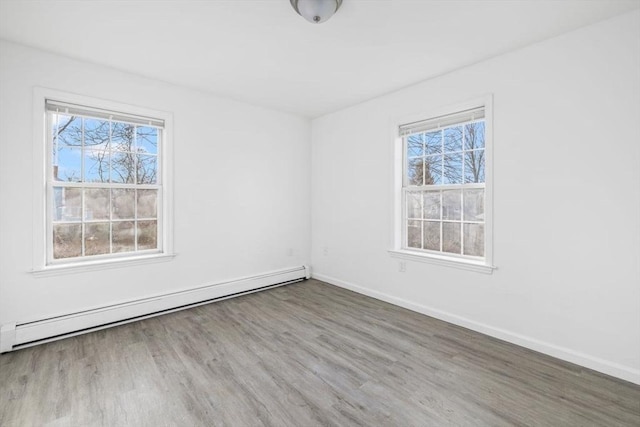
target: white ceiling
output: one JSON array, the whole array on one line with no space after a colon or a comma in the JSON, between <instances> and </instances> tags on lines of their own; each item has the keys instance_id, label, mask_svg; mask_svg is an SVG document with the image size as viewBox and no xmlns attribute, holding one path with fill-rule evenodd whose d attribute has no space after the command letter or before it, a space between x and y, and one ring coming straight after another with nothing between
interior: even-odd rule
<instances>
[{"instance_id":1,"label":"white ceiling","mask_svg":"<svg viewBox=\"0 0 640 427\"><path fill-rule=\"evenodd\" d=\"M312 25L295 13L287 0L123 1L0 0L0 38L25 44L73 57L250 103L313 117L337 110L498 54L640 7L640 0L485 0L467 1L445 0L345 0L337 14L324 24Z\"/></svg>"}]
</instances>

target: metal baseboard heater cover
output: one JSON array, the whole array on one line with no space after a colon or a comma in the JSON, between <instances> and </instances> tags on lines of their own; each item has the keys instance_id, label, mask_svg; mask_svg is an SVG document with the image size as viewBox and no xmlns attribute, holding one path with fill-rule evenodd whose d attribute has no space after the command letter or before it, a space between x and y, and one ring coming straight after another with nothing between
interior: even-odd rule
<instances>
[{"instance_id":1,"label":"metal baseboard heater cover","mask_svg":"<svg viewBox=\"0 0 640 427\"><path fill-rule=\"evenodd\" d=\"M270 272L262 274L175 292L77 312L34 321L3 324L0 328L0 352L6 352L102 329L201 305L300 281L312 277L308 265L294 268Z\"/></svg>"}]
</instances>

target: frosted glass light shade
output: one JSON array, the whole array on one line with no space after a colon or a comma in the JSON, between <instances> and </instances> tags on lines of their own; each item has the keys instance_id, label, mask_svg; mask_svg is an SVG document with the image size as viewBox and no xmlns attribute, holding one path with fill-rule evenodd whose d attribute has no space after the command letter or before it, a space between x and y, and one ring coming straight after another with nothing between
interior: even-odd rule
<instances>
[{"instance_id":1,"label":"frosted glass light shade","mask_svg":"<svg viewBox=\"0 0 640 427\"><path fill-rule=\"evenodd\" d=\"M290 0L294 10L308 21L312 23L321 23L327 20L337 11L343 0Z\"/></svg>"}]
</instances>

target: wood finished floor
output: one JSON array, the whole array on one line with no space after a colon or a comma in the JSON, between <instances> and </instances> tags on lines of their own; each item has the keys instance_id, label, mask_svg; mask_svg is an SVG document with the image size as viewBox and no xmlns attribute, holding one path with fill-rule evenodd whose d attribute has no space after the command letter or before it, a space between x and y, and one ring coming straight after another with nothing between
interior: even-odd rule
<instances>
[{"instance_id":1,"label":"wood finished floor","mask_svg":"<svg viewBox=\"0 0 640 427\"><path fill-rule=\"evenodd\" d=\"M345 290L312 280L0 355L0 426L322 426L514 426L640 426L640 387Z\"/></svg>"}]
</instances>

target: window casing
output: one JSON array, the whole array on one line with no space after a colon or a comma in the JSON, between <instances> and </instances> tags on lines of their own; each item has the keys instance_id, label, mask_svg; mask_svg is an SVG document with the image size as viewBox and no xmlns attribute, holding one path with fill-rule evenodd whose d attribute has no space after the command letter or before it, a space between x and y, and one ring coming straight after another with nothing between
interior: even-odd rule
<instances>
[{"instance_id":1,"label":"window casing","mask_svg":"<svg viewBox=\"0 0 640 427\"><path fill-rule=\"evenodd\" d=\"M45 118L44 134L46 142L45 165L45 266L67 265L95 261L111 261L166 254L168 249L167 234L165 172L165 120L81 105L45 98Z\"/></svg>"},{"instance_id":2,"label":"window casing","mask_svg":"<svg viewBox=\"0 0 640 427\"><path fill-rule=\"evenodd\" d=\"M478 267L480 271L490 272L491 268L491 179L491 103L489 99L446 110L429 118L401 122L396 129L397 134L396 165L397 176L396 219L394 229L394 248L391 255L455 266Z\"/></svg>"}]
</instances>

